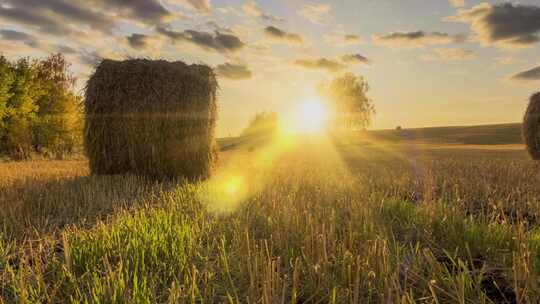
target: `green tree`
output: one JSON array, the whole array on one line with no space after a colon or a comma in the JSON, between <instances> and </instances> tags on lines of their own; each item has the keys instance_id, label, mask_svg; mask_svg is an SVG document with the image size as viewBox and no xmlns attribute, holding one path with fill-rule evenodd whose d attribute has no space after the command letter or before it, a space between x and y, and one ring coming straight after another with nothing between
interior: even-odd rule
<instances>
[{"instance_id":1,"label":"green tree","mask_svg":"<svg viewBox=\"0 0 540 304\"><path fill-rule=\"evenodd\" d=\"M71 152L80 141L81 121L80 98L73 93L75 85L75 79L69 71L70 65L61 54L54 54L39 63L37 76L42 93L36 100L36 105L38 106L37 119L33 127L33 138L34 146L37 152L46 153L52 153L59 157Z\"/></svg>"},{"instance_id":2,"label":"green tree","mask_svg":"<svg viewBox=\"0 0 540 304\"><path fill-rule=\"evenodd\" d=\"M370 87L364 77L354 75L350 72L334 79L330 83L322 84L319 88L320 94L326 98L330 102L335 114L334 127L341 130L353 130L364 129L370 125L372 116L375 112L375 108L372 100L367 95Z\"/></svg>"},{"instance_id":3,"label":"green tree","mask_svg":"<svg viewBox=\"0 0 540 304\"><path fill-rule=\"evenodd\" d=\"M36 63L27 59L21 59L16 62L12 68L15 74L15 78L9 91L11 95L7 102L7 114L4 121L6 129L6 133L4 141L4 147L9 156L18 159L28 158L33 148L32 141L32 127L37 118L38 107L35 102L36 99L41 93L37 80Z\"/></svg>"},{"instance_id":4,"label":"green tree","mask_svg":"<svg viewBox=\"0 0 540 304\"><path fill-rule=\"evenodd\" d=\"M14 81L15 77L12 68L10 64L4 56L0 56L0 148L4 147L3 146L4 140L7 133L5 121L7 117L8 113L8 101L12 95L10 91ZM2 152L0 149L0 153Z\"/></svg>"},{"instance_id":5,"label":"green tree","mask_svg":"<svg viewBox=\"0 0 540 304\"><path fill-rule=\"evenodd\" d=\"M69 72L69 65L61 54L57 54L40 61L27 59L21 59L15 62L10 62L0 55L0 153L4 154L16 159L28 158L34 152L46 154L60 156L73 151L76 146L80 144L82 128L82 115L80 97L74 94L75 79Z\"/></svg>"}]
</instances>

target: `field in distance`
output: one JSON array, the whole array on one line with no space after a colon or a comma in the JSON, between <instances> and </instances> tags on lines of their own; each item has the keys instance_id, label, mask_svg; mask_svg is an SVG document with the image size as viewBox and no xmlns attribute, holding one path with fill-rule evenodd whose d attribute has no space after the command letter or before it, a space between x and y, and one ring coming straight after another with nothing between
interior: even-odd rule
<instances>
[{"instance_id":1,"label":"field in distance","mask_svg":"<svg viewBox=\"0 0 540 304\"><path fill-rule=\"evenodd\" d=\"M523 144L521 132L521 124L517 123L510 123L508 124L482 125L474 126L438 127L420 128L397 130L380 130L366 132L369 136L377 140L398 141L418 141L436 144L452 144L475 145L496 145L519 144Z\"/></svg>"},{"instance_id":2,"label":"field in distance","mask_svg":"<svg viewBox=\"0 0 540 304\"><path fill-rule=\"evenodd\" d=\"M409 144L413 143L424 144L433 147L441 145L448 147L477 148L484 146L489 149L494 148L488 146L496 146L505 147L511 149L523 149L523 141L521 131L521 124L517 123L469 126L440 127L420 128L405 129L399 130L393 129L358 132L354 139L358 143L365 141L371 141L384 142L389 144L394 143L404 143ZM249 142L250 139L246 137L230 137L217 140L222 148L233 148L238 145Z\"/></svg>"},{"instance_id":3,"label":"field in distance","mask_svg":"<svg viewBox=\"0 0 540 304\"><path fill-rule=\"evenodd\" d=\"M0 262L0 303L25 302L250 303L537 303L540 299L537 277L540 273L540 166L529 159L521 144L518 125L379 131L347 138L299 137L293 136L266 143L240 138L222 139L223 157L214 177L200 184L149 182L137 177L107 176L88 176L86 161L42 161L0 164Z\"/></svg>"}]
</instances>

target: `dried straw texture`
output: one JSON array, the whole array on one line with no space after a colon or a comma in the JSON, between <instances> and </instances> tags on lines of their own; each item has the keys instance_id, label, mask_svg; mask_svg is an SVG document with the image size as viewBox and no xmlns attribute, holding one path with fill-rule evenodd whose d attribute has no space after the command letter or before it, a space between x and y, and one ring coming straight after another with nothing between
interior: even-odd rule
<instances>
[{"instance_id":1,"label":"dried straw texture","mask_svg":"<svg viewBox=\"0 0 540 304\"><path fill-rule=\"evenodd\" d=\"M540 92L539 92L531 96L529 104L524 117L523 128L523 136L529 153L534 160L540 160Z\"/></svg>"},{"instance_id":2,"label":"dried straw texture","mask_svg":"<svg viewBox=\"0 0 540 304\"><path fill-rule=\"evenodd\" d=\"M124 61L103 60L87 83L85 103L86 120L85 125L85 147L92 174L133 174L145 176L155 179L165 179L186 178L190 180L200 180L209 177L217 157L217 147L214 139L217 110L216 99L217 81L212 69L203 65L187 65L182 62L155 61L136 59Z\"/></svg>"}]
</instances>

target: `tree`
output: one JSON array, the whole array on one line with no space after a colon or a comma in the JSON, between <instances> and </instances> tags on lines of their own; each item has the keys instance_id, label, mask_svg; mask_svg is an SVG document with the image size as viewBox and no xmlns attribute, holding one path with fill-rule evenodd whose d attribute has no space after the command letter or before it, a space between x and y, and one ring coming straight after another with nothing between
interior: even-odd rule
<instances>
[{"instance_id":1,"label":"tree","mask_svg":"<svg viewBox=\"0 0 540 304\"><path fill-rule=\"evenodd\" d=\"M36 120L38 108L35 102L36 97L41 94L37 80L36 63L27 59L19 59L12 67L15 77L9 92L11 95L7 102L7 114L4 120L6 131L3 146L7 154L13 158L20 159L29 158L32 148L32 127Z\"/></svg>"},{"instance_id":2,"label":"tree","mask_svg":"<svg viewBox=\"0 0 540 304\"><path fill-rule=\"evenodd\" d=\"M6 120L8 113L8 101L12 95L10 91L14 81L15 77L10 65L6 58L0 55L0 147L2 147L3 141L7 133L5 120Z\"/></svg>"},{"instance_id":3,"label":"tree","mask_svg":"<svg viewBox=\"0 0 540 304\"><path fill-rule=\"evenodd\" d=\"M353 130L364 129L370 125L372 115L375 114L375 108L372 100L367 95L369 88L367 81L362 76L357 76L351 73L333 79L330 83L322 84L319 88L320 94L326 98L331 103L335 116L334 127L338 129Z\"/></svg>"},{"instance_id":4,"label":"tree","mask_svg":"<svg viewBox=\"0 0 540 304\"><path fill-rule=\"evenodd\" d=\"M70 65L61 54L55 54L40 62L38 66L38 77L43 93L36 100L36 104L39 109L37 114L38 118L33 129L34 145L37 152L46 152L53 153L58 156L72 152L74 148L80 141L81 114L80 107L80 98L73 93L76 80L69 71Z\"/></svg>"},{"instance_id":5,"label":"tree","mask_svg":"<svg viewBox=\"0 0 540 304\"><path fill-rule=\"evenodd\" d=\"M11 63L4 57L0 55L0 153L4 154L16 159L28 158L34 152L59 156L73 151L74 147L80 143L82 121L80 97L74 94L75 79L69 72L69 65L61 55L57 54L40 61L26 58Z\"/></svg>"},{"instance_id":6,"label":"tree","mask_svg":"<svg viewBox=\"0 0 540 304\"><path fill-rule=\"evenodd\" d=\"M248 125L242 132L241 136L268 136L273 135L277 132L278 128L278 117L277 113L273 112L260 112L255 115Z\"/></svg>"}]
</instances>

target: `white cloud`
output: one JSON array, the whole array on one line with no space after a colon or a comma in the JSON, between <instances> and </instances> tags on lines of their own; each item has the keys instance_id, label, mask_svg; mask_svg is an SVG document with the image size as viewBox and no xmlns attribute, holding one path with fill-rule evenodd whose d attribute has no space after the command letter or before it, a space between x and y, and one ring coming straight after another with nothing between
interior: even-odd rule
<instances>
[{"instance_id":1,"label":"white cloud","mask_svg":"<svg viewBox=\"0 0 540 304\"><path fill-rule=\"evenodd\" d=\"M200 12L209 12L211 8L211 0L170 0L171 3L176 3L184 5L194 9Z\"/></svg>"},{"instance_id":2,"label":"white cloud","mask_svg":"<svg viewBox=\"0 0 540 304\"><path fill-rule=\"evenodd\" d=\"M260 8L255 1L247 1L242 7L243 12L247 15L251 16L258 17L262 16L264 14L262 10Z\"/></svg>"},{"instance_id":3,"label":"white cloud","mask_svg":"<svg viewBox=\"0 0 540 304\"><path fill-rule=\"evenodd\" d=\"M298 14L301 16L314 23L319 23L323 22L330 12L331 12L332 8L329 4L315 4L309 5L310 4L303 6L303 8L299 10Z\"/></svg>"},{"instance_id":4,"label":"white cloud","mask_svg":"<svg viewBox=\"0 0 540 304\"><path fill-rule=\"evenodd\" d=\"M255 1L252 0L248 1L243 5L242 6L242 10L246 15L254 17L261 18L268 21L274 21L278 22L284 20L280 18L266 13L259 7Z\"/></svg>"}]
</instances>

